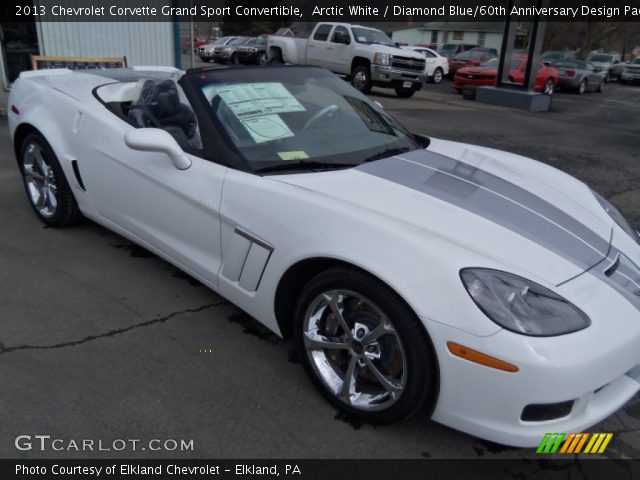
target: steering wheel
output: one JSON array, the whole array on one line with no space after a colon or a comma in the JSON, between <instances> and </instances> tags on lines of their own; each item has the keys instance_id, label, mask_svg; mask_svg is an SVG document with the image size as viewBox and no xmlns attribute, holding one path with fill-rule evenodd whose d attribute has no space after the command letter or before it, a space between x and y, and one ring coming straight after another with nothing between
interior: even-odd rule
<instances>
[{"instance_id":1,"label":"steering wheel","mask_svg":"<svg viewBox=\"0 0 640 480\"><path fill-rule=\"evenodd\" d=\"M338 105L333 104L325 107L320 110L311 117L305 124L303 130L309 129L313 127L321 121L325 116L330 117L334 115L339 109Z\"/></svg>"}]
</instances>

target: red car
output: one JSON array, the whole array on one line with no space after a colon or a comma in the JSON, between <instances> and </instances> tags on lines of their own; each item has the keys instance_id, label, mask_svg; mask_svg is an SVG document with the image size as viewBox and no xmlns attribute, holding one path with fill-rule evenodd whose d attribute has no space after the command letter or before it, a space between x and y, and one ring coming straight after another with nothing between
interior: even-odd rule
<instances>
[{"instance_id":1,"label":"red car","mask_svg":"<svg viewBox=\"0 0 640 480\"><path fill-rule=\"evenodd\" d=\"M496 57L496 55L488 51L474 50L470 50L458 54L451 58L449 58L449 74L453 76L459 68L478 66Z\"/></svg>"},{"instance_id":2,"label":"red car","mask_svg":"<svg viewBox=\"0 0 640 480\"><path fill-rule=\"evenodd\" d=\"M491 86L496 85L497 79L498 59L493 59L477 67L467 67L459 69L456 73L453 80L453 87L456 91L461 92L466 88L475 88L479 86ZM555 68L544 65L541 61L535 65L536 71L536 77L534 86L534 90L548 95L552 95L558 82L559 76L558 72ZM527 56L514 56L511 60L509 68L509 81L516 84L524 84L526 62Z\"/></svg>"}]
</instances>

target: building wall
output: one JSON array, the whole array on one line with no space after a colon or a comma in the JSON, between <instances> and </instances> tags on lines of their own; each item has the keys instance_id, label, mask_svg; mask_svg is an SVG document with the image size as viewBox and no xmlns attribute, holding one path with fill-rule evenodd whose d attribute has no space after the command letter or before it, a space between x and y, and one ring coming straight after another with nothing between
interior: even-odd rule
<instances>
[{"instance_id":1,"label":"building wall","mask_svg":"<svg viewBox=\"0 0 640 480\"><path fill-rule=\"evenodd\" d=\"M395 42L406 43L412 45L420 44L425 45L432 43L432 31L418 28L412 28L408 29L398 30L392 32L392 40ZM454 39L454 31L437 31L437 43L439 46L445 43L463 43L478 44L480 32L472 31L464 31L462 39ZM484 46L490 48L495 48L500 52L502 40L502 33L498 32L485 32L485 39Z\"/></svg>"},{"instance_id":2,"label":"building wall","mask_svg":"<svg viewBox=\"0 0 640 480\"><path fill-rule=\"evenodd\" d=\"M118 57L126 56L129 66L151 65L168 66L175 66L174 41L174 24L170 22L40 22L38 26L38 33L41 55L69 56Z\"/></svg>"}]
</instances>

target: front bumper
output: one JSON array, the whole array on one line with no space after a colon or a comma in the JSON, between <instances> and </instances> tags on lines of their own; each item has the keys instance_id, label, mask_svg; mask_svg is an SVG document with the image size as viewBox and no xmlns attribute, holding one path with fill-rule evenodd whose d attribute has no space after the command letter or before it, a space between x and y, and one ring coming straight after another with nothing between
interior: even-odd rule
<instances>
[{"instance_id":1,"label":"front bumper","mask_svg":"<svg viewBox=\"0 0 640 480\"><path fill-rule=\"evenodd\" d=\"M413 72L409 71L395 69L389 66L373 65L372 68L372 81L375 85L391 87L401 86L403 82L411 82L414 84L414 88L419 89L423 83L427 81L427 75L420 71Z\"/></svg>"},{"instance_id":2,"label":"front bumper","mask_svg":"<svg viewBox=\"0 0 640 480\"><path fill-rule=\"evenodd\" d=\"M229 60L232 56L231 52L226 52L222 51L224 52L215 52L213 55L213 59L216 61L220 61L224 62Z\"/></svg>"},{"instance_id":3,"label":"front bumper","mask_svg":"<svg viewBox=\"0 0 640 480\"><path fill-rule=\"evenodd\" d=\"M198 56L203 60L209 60L213 58L214 58L214 56L213 52L202 50L200 51L198 51Z\"/></svg>"},{"instance_id":4,"label":"front bumper","mask_svg":"<svg viewBox=\"0 0 640 480\"><path fill-rule=\"evenodd\" d=\"M581 432L614 413L640 390L640 312L614 290L591 274L586 273L559 288L559 293L578 304L592 320L592 326L573 334L543 338L528 337L503 330L489 337L478 337L432 320L423 319L436 349L440 370L440 392L432 418L446 425L498 443L524 447L536 447L548 432ZM476 364L452 355L446 347L449 340L516 365L519 372L511 373ZM573 400L573 405L567 416L543 421L522 421L524 407L535 404L555 404Z\"/></svg>"},{"instance_id":5,"label":"front bumper","mask_svg":"<svg viewBox=\"0 0 640 480\"><path fill-rule=\"evenodd\" d=\"M640 82L640 72L636 73L637 72L627 72L623 71L620 78L622 81L633 82Z\"/></svg>"}]
</instances>

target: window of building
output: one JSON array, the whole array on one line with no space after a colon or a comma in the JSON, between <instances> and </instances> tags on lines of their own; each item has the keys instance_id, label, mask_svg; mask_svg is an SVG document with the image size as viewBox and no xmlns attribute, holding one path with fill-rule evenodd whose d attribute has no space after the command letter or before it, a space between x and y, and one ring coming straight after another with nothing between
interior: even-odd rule
<instances>
[{"instance_id":1,"label":"window of building","mask_svg":"<svg viewBox=\"0 0 640 480\"><path fill-rule=\"evenodd\" d=\"M454 30L452 39L461 41L464 40L464 32L462 31L455 31Z\"/></svg>"},{"instance_id":2,"label":"window of building","mask_svg":"<svg viewBox=\"0 0 640 480\"><path fill-rule=\"evenodd\" d=\"M478 42L477 40L478 45L483 46L485 46L486 40L486 32L479 32L478 35Z\"/></svg>"},{"instance_id":3,"label":"window of building","mask_svg":"<svg viewBox=\"0 0 640 480\"><path fill-rule=\"evenodd\" d=\"M437 44L438 42L438 31L432 31L431 34L431 43Z\"/></svg>"}]
</instances>

